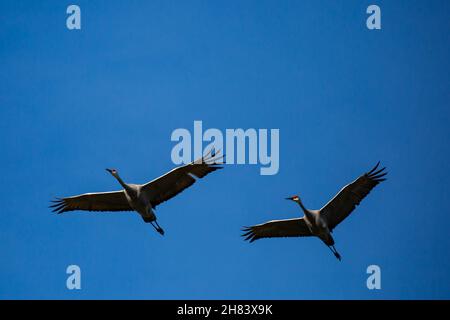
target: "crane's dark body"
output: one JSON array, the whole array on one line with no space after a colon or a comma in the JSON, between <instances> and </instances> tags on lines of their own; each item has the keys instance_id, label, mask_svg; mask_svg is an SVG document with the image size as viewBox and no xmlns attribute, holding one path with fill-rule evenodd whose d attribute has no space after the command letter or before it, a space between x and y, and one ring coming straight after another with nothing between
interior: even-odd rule
<instances>
[{"instance_id":1,"label":"crane's dark body","mask_svg":"<svg viewBox=\"0 0 450 320\"><path fill-rule=\"evenodd\" d=\"M196 178L200 179L212 172L222 168L217 164L223 157L215 158L217 154L209 156L209 152L206 156L189 164L178 167L158 178L145 184L126 184L120 177L115 169L105 169L109 172L116 178L123 188L123 190L118 191L94 193L89 193L67 198L57 199L51 207L59 214L64 212L77 210L94 211L136 211L146 223L150 223L159 233L163 235L164 231L159 225L154 210L158 205L170 199L195 183Z\"/></svg>"},{"instance_id":2,"label":"crane's dark body","mask_svg":"<svg viewBox=\"0 0 450 320\"><path fill-rule=\"evenodd\" d=\"M305 217L304 215L304 220L311 234L316 236L320 238L326 245L330 246L334 245L334 240L326 224L320 217L320 213L316 210L311 210L305 209L304 211Z\"/></svg>"},{"instance_id":3,"label":"crane's dark body","mask_svg":"<svg viewBox=\"0 0 450 320\"><path fill-rule=\"evenodd\" d=\"M304 214L303 218L270 221L263 224L243 228L245 240L252 242L258 239L276 237L296 237L315 236L321 239L331 250L338 260L341 260L341 256L334 247L335 242L331 234L334 228L350 214L370 192L375 186L386 179L384 177L387 173L384 168L378 170L379 162L374 168L340 190L340 192L323 207L319 210L311 210L306 208L298 196L290 197L286 199L296 202L301 208Z\"/></svg>"},{"instance_id":4,"label":"crane's dark body","mask_svg":"<svg viewBox=\"0 0 450 320\"><path fill-rule=\"evenodd\" d=\"M153 211L151 202L145 194L141 189L139 185L132 184L128 184L127 188L124 189L125 195L130 206L133 210L139 213L145 222L149 222L156 221L156 216Z\"/></svg>"}]
</instances>

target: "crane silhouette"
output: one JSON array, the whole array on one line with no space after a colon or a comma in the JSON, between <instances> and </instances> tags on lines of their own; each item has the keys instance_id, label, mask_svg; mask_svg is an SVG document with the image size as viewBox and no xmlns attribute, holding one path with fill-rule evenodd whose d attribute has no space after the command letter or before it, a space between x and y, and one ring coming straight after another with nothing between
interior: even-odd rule
<instances>
[{"instance_id":1,"label":"crane silhouette","mask_svg":"<svg viewBox=\"0 0 450 320\"><path fill-rule=\"evenodd\" d=\"M282 220L275 220L249 227L244 227L243 231L245 239L251 242L261 238L284 237L300 237L315 236L321 239L330 249L338 260L341 260L341 256L334 246L335 242L331 234L335 227L351 214L351 213L370 192L373 188L381 182L386 180L384 177L387 173L384 168L377 170L380 163L379 161L373 169L357 178L356 180L342 188L336 196L327 203L324 207L319 210L311 210L306 208L303 204L299 196L296 195L285 199L295 201L301 208L304 214L302 218Z\"/></svg>"},{"instance_id":2,"label":"crane silhouette","mask_svg":"<svg viewBox=\"0 0 450 320\"><path fill-rule=\"evenodd\" d=\"M222 163L223 156L216 157L220 151L211 155L211 150L203 157L186 165L180 166L157 178L145 184L129 184L124 182L119 175L117 169L106 169L120 184L124 190L108 192L88 193L66 198L57 198L50 207L58 214L69 211L79 210L90 211L136 211L146 223L150 223L154 227L156 231L163 235L165 231L159 226L154 210L158 205L172 198L195 183L197 178L202 178L212 172L222 168L218 163Z\"/></svg>"}]
</instances>

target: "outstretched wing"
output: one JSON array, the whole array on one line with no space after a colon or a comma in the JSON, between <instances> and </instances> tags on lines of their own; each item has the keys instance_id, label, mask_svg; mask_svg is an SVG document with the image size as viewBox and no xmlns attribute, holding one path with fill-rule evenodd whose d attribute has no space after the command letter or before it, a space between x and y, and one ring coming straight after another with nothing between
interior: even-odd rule
<instances>
[{"instance_id":1,"label":"outstretched wing","mask_svg":"<svg viewBox=\"0 0 450 320\"><path fill-rule=\"evenodd\" d=\"M216 157L217 153L212 155L207 154L201 158L189 164L175 168L162 176L142 186L141 191L146 193L153 207L154 207L172 198L186 189L195 183L197 178L202 178L214 171L223 168L223 167L217 164L224 157Z\"/></svg>"},{"instance_id":2,"label":"outstretched wing","mask_svg":"<svg viewBox=\"0 0 450 320\"><path fill-rule=\"evenodd\" d=\"M249 227L246 227L242 230L245 232L242 236L247 238L244 239L252 242L261 238L284 237L299 237L310 236L312 235L303 218L297 218L295 219L279 220L275 220L267 222L266 223Z\"/></svg>"},{"instance_id":3,"label":"outstretched wing","mask_svg":"<svg viewBox=\"0 0 450 320\"><path fill-rule=\"evenodd\" d=\"M376 166L370 171L364 174L351 183L342 188L339 193L320 210L320 214L324 217L328 224L328 229L332 230L350 214L370 192L375 186L386 179L382 178L388 173L384 171L385 167L377 171L379 165L379 161Z\"/></svg>"},{"instance_id":4,"label":"outstretched wing","mask_svg":"<svg viewBox=\"0 0 450 320\"><path fill-rule=\"evenodd\" d=\"M119 191L96 193L88 193L71 197L63 198L54 200L52 205L49 207L53 208L53 211L59 214L64 212L77 210L94 211L130 211L134 210L130 206L126 198L124 191Z\"/></svg>"}]
</instances>

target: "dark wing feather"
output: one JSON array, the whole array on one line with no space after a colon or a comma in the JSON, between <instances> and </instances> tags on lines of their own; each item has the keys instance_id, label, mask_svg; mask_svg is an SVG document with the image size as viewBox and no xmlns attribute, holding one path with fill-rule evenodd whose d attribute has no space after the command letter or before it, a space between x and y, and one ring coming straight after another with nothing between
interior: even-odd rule
<instances>
[{"instance_id":1,"label":"dark wing feather","mask_svg":"<svg viewBox=\"0 0 450 320\"><path fill-rule=\"evenodd\" d=\"M364 174L351 183L342 188L339 193L320 210L320 214L326 219L330 231L336 227L341 222L351 213L370 192L373 188L381 182L386 180L384 177L387 173L384 168L378 170L379 163L370 171Z\"/></svg>"},{"instance_id":2,"label":"dark wing feather","mask_svg":"<svg viewBox=\"0 0 450 320\"><path fill-rule=\"evenodd\" d=\"M266 223L249 227L244 227L243 231L244 231L243 237L251 242L261 238L284 237L299 237L310 236L312 235L303 218L297 218L295 219L279 220L275 220L267 222Z\"/></svg>"},{"instance_id":3,"label":"dark wing feather","mask_svg":"<svg viewBox=\"0 0 450 320\"><path fill-rule=\"evenodd\" d=\"M54 200L52 205L49 207L53 208L53 211L59 214L64 212L77 210L94 211L130 211L134 210L130 206L123 190L119 191L96 193L88 193L76 196L58 199Z\"/></svg>"},{"instance_id":4,"label":"dark wing feather","mask_svg":"<svg viewBox=\"0 0 450 320\"><path fill-rule=\"evenodd\" d=\"M220 162L222 157L216 158L217 153L211 156L207 155L189 164L175 168L162 176L144 185L141 190L147 194L153 207L154 207L174 197L195 183L196 178L202 178L210 173L222 168L224 168L215 162Z\"/></svg>"}]
</instances>

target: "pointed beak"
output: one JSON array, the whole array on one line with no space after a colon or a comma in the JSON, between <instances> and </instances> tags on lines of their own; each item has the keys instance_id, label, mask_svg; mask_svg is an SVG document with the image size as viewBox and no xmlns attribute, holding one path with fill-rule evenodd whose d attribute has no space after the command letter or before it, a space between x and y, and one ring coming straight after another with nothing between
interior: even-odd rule
<instances>
[{"instance_id":1,"label":"pointed beak","mask_svg":"<svg viewBox=\"0 0 450 320\"><path fill-rule=\"evenodd\" d=\"M288 197L284 199L288 200L292 200L292 198L290 197Z\"/></svg>"},{"instance_id":2,"label":"pointed beak","mask_svg":"<svg viewBox=\"0 0 450 320\"><path fill-rule=\"evenodd\" d=\"M107 168L108 169L104 169L110 173L112 173L112 170Z\"/></svg>"}]
</instances>

